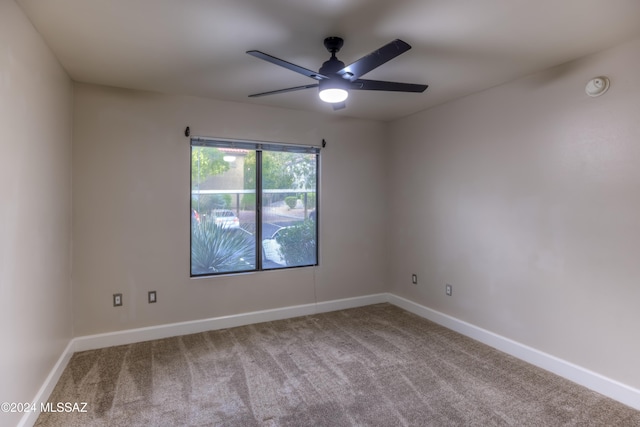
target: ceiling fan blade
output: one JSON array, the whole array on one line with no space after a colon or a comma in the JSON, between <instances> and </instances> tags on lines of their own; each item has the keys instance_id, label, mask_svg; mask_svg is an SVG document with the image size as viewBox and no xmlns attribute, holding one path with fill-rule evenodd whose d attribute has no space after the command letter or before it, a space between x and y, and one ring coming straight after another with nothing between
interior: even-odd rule
<instances>
[{"instance_id":1,"label":"ceiling fan blade","mask_svg":"<svg viewBox=\"0 0 640 427\"><path fill-rule=\"evenodd\" d=\"M420 93L425 91L428 87L428 85L395 82L372 80L359 79L351 83L351 89L358 90L388 91L405 92L411 92Z\"/></svg>"},{"instance_id":2,"label":"ceiling fan blade","mask_svg":"<svg viewBox=\"0 0 640 427\"><path fill-rule=\"evenodd\" d=\"M346 108L346 103L344 102L341 102L337 103L333 103L332 106L334 111L335 111Z\"/></svg>"},{"instance_id":3,"label":"ceiling fan blade","mask_svg":"<svg viewBox=\"0 0 640 427\"><path fill-rule=\"evenodd\" d=\"M317 80L321 80L328 79L328 77L319 73L305 68L291 63L267 54L256 50L252 50L245 52L248 54L255 57L285 68L298 73Z\"/></svg>"},{"instance_id":4,"label":"ceiling fan blade","mask_svg":"<svg viewBox=\"0 0 640 427\"><path fill-rule=\"evenodd\" d=\"M405 52L412 48L410 45L399 39L397 39L363 57L342 69L336 73L351 81L354 81L365 74Z\"/></svg>"},{"instance_id":5,"label":"ceiling fan blade","mask_svg":"<svg viewBox=\"0 0 640 427\"><path fill-rule=\"evenodd\" d=\"M259 97L263 96L276 94L289 92L307 89L311 88L315 88L319 86L318 84L311 84L307 85L299 86L288 88L271 91L260 93L249 95L249 97Z\"/></svg>"}]
</instances>

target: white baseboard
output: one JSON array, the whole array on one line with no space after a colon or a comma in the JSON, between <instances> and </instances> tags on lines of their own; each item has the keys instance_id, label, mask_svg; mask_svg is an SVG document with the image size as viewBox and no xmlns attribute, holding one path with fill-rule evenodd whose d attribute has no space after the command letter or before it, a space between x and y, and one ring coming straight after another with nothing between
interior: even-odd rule
<instances>
[{"instance_id":1,"label":"white baseboard","mask_svg":"<svg viewBox=\"0 0 640 427\"><path fill-rule=\"evenodd\" d=\"M40 413L40 403L46 403L63 372L72 356L74 352L74 340L71 340L66 347L56 363L45 380L43 384L32 401L36 406L37 410L32 412L25 412L18 425L18 427L25 427L34 425Z\"/></svg>"},{"instance_id":2,"label":"white baseboard","mask_svg":"<svg viewBox=\"0 0 640 427\"><path fill-rule=\"evenodd\" d=\"M74 338L75 346L74 351L82 351L151 340L240 326L301 316L369 305L388 301L388 294L382 293L372 295L328 301L232 315L206 319L168 324L80 337Z\"/></svg>"},{"instance_id":3,"label":"white baseboard","mask_svg":"<svg viewBox=\"0 0 640 427\"><path fill-rule=\"evenodd\" d=\"M393 294L388 294L388 302L415 314L495 348L538 367L544 369L636 409L640 410L640 390L634 388L574 364L471 324Z\"/></svg>"}]
</instances>

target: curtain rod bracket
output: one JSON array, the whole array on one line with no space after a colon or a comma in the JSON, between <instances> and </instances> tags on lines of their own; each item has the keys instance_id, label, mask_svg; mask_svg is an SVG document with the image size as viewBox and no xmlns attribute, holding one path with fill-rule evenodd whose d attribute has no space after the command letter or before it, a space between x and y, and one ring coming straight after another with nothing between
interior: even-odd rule
<instances>
[{"instance_id":1,"label":"curtain rod bracket","mask_svg":"<svg viewBox=\"0 0 640 427\"><path fill-rule=\"evenodd\" d=\"M190 128L191 127L187 126L184 132L185 136L185 137L189 137L190 135Z\"/></svg>"},{"instance_id":2,"label":"curtain rod bracket","mask_svg":"<svg viewBox=\"0 0 640 427\"><path fill-rule=\"evenodd\" d=\"M326 140L324 139L322 139L322 146L323 148L326 147Z\"/></svg>"}]
</instances>

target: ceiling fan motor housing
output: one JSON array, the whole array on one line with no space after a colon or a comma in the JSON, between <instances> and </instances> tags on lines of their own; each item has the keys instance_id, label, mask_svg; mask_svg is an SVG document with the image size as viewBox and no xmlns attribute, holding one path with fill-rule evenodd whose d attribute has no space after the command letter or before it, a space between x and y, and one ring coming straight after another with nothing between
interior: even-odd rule
<instances>
[{"instance_id":1,"label":"ceiling fan motor housing","mask_svg":"<svg viewBox=\"0 0 640 427\"><path fill-rule=\"evenodd\" d=\"M322 67L319 69L319 73L331 78L336 76L337 72L345 67L345 64L334 56L323 63Z\"/></svg>"}]
</instances>

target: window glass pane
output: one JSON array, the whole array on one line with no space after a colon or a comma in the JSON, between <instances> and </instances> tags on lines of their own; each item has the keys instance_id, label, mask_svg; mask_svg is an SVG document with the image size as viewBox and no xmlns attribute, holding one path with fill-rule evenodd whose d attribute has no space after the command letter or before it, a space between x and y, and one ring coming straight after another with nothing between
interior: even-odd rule
<instances>
[{"instance_id":1,"label":"window glass pane","mask_svg":"<svg viewBox=\"0 0 640 427\"><path fill-rule=\"evenodd\" d=\"M256 174L255 161L255 151L243 149L191 146L191 276L256 270L256 245L255 228L256 215L255 178ZM245 164L252 155L254 159L253 166Z\"/></svg>"},{"instance_id":2,"label":"window glass pane","mask_svg":"<svg viewBox=\"0 0 640 427\"><path fill-rule=\"evenodd\" d=\"M311 154L284 152L262 151L262 231L261 240L263 252L263 268L268 269L312 265L317 265L316 208L317 154Z\"/></svg>"}]
</instances>

